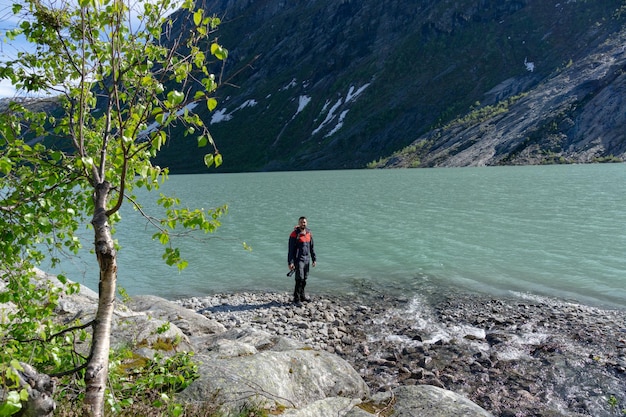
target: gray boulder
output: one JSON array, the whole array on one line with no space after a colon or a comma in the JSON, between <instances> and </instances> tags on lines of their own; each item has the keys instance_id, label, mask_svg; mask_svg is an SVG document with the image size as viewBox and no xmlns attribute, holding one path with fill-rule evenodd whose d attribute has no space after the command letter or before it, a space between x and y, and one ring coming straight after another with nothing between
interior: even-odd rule
<instances>
[{"instance_id":1,"label":"gray boulder","mask_svg":"<svg viewBox=\"0 0 626 417\"><path fill-rule=\"evenodd\" d=\"M129 309L134 313L118 316L117 310L113 324L111 336L111 346L136 345L143 346L136 352L143 356L152 357L156 346L163 354L171 354L177 351L196 351L196 345L201 345L206 337L226 331L224 326L197 313L160 297L147 295L149 296L136 296L125 303L124 307Z\"/></svg>"},{"instance_id":2,"label":"gray boulder","mask_svg":"<svg viewBox=\"0 0 626 417\"><path fill-rule=\"evenodd\" d=\"M355 408L355 405L360 403L361 401L357 399L352 399L340 397L332 397L316 401L299 409L290 409L283 412L280 416L287 417L306 417L335 416L347 416L349 412ZM366 414L365 417L371 417L371 414Z\"/></svg>"},{"instance_id":3,"label":"gray boulder","mask_svg":"<svg viewBox=\"0 0 626 417\"><path fill-rule=\"evenodd\" d=\"M202 336L225 332L226 328L223 325L200 314L157 296L143 295L145 296L135 296L125 304L135 312L142 312L152 317L168 321L176 325L184 333L191 338L202 338Z\"/></svg>"},{"instance_id":4,"label":"gray boulder","mask_svg":"<svg viewBox=\"0 0 626 417\"><path fill-rule=\"evenodd\" d=\"M405 386L399 387L393 390L392 395L384 395L374 398L375 402L384 406L391 406L393 410L391 417L412 417L417 416L440 417L491 417L492 415L477 405L461 395L438 387L427 385L416 385L414 386ZM364 414L355 413L346 415L349 417L360 417Z\"/></svg>"},{"instance_id":5,"label":"gray boulder","mask_svg":"<svg viewBox=\"0 0 626 417\"><path fill-rule=\"evenodd\" d=\"M300 408L308 406L317 401L335 397L354 399L366 398L369 394L369 389L357 372L345 361L337 356L324 351L302 350L292 350L279 352L269 351L243 356L230 357L202 354L196 355L195 359L201 363L199 371L201 377L180 394L182 399L200 401L210 397L212 393L219 391L227 408L235 409L246 403L254 404L263 407L275 407ZM345 408L345 402L340 407Z\"/></svg>"},{"instance_id":6,"label":"gray boulder","mask_svg":"<svg viewBox=\"0 0 626 417\"><path fill-rule=\"evenodd\" d=\"M25 363L20 363L18 367L13 368L14 375L17 375L19 388L15 391L20 391L25 388L28 393L28 398L21 402L21 409L17 415L21 417L48 417L53 415L56 405L52 397L54 390L54 381L48 375L39 373L31 366ZM9 394L1 383L0 386L0 404L7 400Z\"/></svg>"},{"instance_id":7,"label":"gray boulder","mask_svg":"<svg viewBox=\"0 0 626 417\"><path fill-rule=\"evenodd\" d=\"M254 354L260 351L270 350L275 351L284 351L308 348L305 344L289 338L275 335L267 331L254 328L250 326L231 328L223 333L208 336L200 340L196 339L195 350L200 353L207 352L224 357L244 356L246 354Z\"/></svg>"},{"instance_id":8,"label":"gray boulder","mask_svg":"<svg viewBox=\"0 0 626 417\"><path fill-rule=\"evenodd\" d=\"M362 398L369 396L369 389L357 372L345 361L336 355L309 349L302 343L247 326L226 330L224 326L180 305L155 296L137 296L124 304L135 313L115 322L112 336L116 343L154 342L156 338L174 337L182 341L179 349L191 350L196 353L194 360L199 363L200 378L179 395L181 401L203 401L219 391L225 410L237 410L246 403L269 408L286 407L285 415L299 417L346 414ZM148 357L149 352L143 352Z\"/></svg>"},{"instance_id":9,"label":"gray boulder","mask_svg":"<svg viewBox=\"0 0 626 417\"><path fill-rule=\"evenodd\" d=\"M116 348L127 346L133 346L136 353L138 353L142 356L152 358L157 349L166 355L172 354L178 351L189 352L194 350L187 336L178 327L167 321L146 315L142 313L137 314L128 316L122 318L115 317L112 324L111 337L111 347Z\"/></svg>"}]
</instances>

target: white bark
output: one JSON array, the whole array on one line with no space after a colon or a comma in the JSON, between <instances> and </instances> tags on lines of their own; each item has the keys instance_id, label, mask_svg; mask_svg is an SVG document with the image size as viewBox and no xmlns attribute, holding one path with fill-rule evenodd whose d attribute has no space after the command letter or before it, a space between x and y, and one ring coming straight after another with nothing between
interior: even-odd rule
<instances>
[{"instance_id":1,"label":"white bark","mask_svg":"<svg viewBox=\"0 0 626 417\"><path fill-rule=\"evenodd\" d=\"M111 187L109 183L105 182L96 186L94 198L95 207L92 221L95 237L95 250L99 266L99 301L93 331L93 337L90 356L86 370L85 377L86 389L85 404L90 410L94 417L102 417L104 413L104 396L108 372L108 361L110 344L111 324L114 308L117 273L116 253L106 210L109 193Z\"/></svg>"}]
</instances>

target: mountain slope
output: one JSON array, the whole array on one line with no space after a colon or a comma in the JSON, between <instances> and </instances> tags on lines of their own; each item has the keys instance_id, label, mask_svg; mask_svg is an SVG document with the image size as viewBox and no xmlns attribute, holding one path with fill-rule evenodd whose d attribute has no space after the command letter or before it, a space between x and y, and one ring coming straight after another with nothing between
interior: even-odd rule
<instances>
[{"instance_id":1,"label":"mountain slope","mask_svg":"<svg viewBox=\"0 0 626 417\"><path fill-rule=\"evenodd\" d=\"M289 3L279 0L207 0L206 7L224 18L219 31L220 42L230 49L229 61L224 72L229 84L219 90L220 107L213 113L203 110L224 159L223 172L277 170L362 168L373 161L381 162L370 166L452 166L587 161L610 156L623 157L625 152L623 87L623 35L619 32L626 17L622 0L597 2L579 1L512 0L497 2L482 0L420 0L361 1L313 0ZM182 138L171 143L155 163L169 166L174 173L204 172L201 158L191 140Z\"/></svg>"}]
</instances>

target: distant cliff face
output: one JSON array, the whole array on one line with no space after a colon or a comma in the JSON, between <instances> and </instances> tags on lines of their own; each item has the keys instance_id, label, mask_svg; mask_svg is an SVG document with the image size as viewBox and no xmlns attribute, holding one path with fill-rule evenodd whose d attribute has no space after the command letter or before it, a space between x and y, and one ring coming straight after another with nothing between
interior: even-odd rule
<instances>
[{"instance_id":1,"label":"distant cliff face","mask_svg":"<svg viewBox=\"0 0 626 417\"><path fill-rule=\"evenodd\" d=\"M622 0L588 1L505 0L497 2L482 0L388 0L314 0L291 2L280 0L206 0L206 8L223 17L218 36L231 53L223 74L227 84L218 91L220 104L215 112L203 114L224 157L223 172L248 171L361 168L367 166L453 166L577 162L624 157L626 151L625 52L626 38L620 30L626 19L626 8ZM202 160L191 142L173 141L156 162L171 167L172 172L203 172Z\"/></svg>"},{"instance_id":2,"label":"distant cliff face","mask_svg":"<svg viewBox=\"0 0 626 417\"><path fill-rule=\"evenodd\" d=\"M626 30L608 37L602 45L597 46L546 77L520 94L506 97L496 105L480 107L443 127L431 130L422 135L409 146L369 166L382 167L436 167L573 163L616 162L626 159ZM518 90L519 79L513 78L502 83L489 94L499 94L503 91Z\"/></svg>"}]
</instances>

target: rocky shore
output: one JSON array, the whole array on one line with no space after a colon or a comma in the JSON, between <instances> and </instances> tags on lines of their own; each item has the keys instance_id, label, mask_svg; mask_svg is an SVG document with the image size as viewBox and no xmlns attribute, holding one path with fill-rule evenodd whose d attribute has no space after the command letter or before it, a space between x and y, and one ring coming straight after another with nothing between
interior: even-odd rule
<instances>
[{"instance_id":1,"label":"rocky shore","mask_svg":"<svg viewBox=\"0 0 626 417\"><path fill-rule=\"evenodd\" d=\"M620 416L626 408L626 311L607 310L554 300L520 295L496 298L486 295L461 293L433 294L415 297L394 297L378 292L362 290L349 296L315 295L310 302L294 306L288 293L249 293L217 294L175 301L180 305L220 323L227 329L251 327L301 342L312 348L327 351L341 356L357 370L373 392L390 390L399 386L428 384L441 387L463 395L497 416Z\"/></svg>"}]
</instances>

